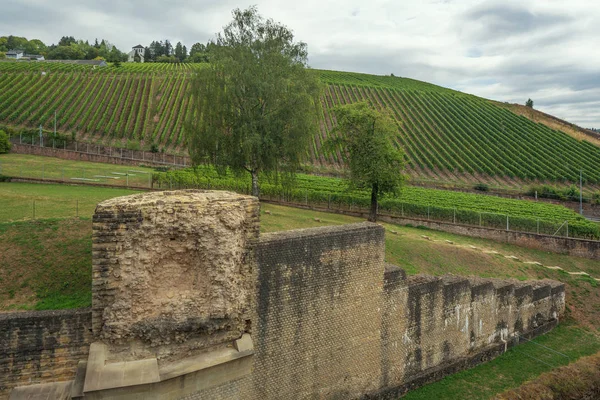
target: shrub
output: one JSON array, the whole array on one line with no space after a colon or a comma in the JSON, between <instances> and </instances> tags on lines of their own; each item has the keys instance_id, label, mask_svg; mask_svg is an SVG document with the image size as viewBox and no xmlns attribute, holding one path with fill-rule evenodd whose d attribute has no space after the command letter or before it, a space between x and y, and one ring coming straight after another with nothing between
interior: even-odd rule
<instances>
[{"instance_id":1,"label":"shrub","mask_svg":"<svg viewBox=\"0 0 600 400\"><path fill-rule=\"evenodd\" d=\"M489 191L489 187L487 184L483 183L477 183L474 187L475 190L485 192Z\"/></svg>"},{"instance_id":2,"label":"shrub","mask_svg":"<svg viewBox=\"0 0 600 400\"><path fill-rule=\"evenodd\" d=\"M156 143L152 143L150 147L150 152L155 153L159 153L159 147Z\"/></svg>"},{"instance_id":3,"label":"shrub","mask_svg":"<svg viewBox=\"0 0 600 400\"><path fill-rule=\"evenodd\" d=\"M128 140L127 143L126 148L129 150L140 150L140 143L136 141L130 140Z\"/></svg>"},{"instance_id":4,"label":"shrub","mask_svg":"<svg viewBox=\"0 0 600 400\"><path fill-rule=\"evenodd\" d=\"M8 153L10 151L11 147L11 143L10 143L8 135L2 130L0 130L0 154Z\"/></svg>"}]
</instances>

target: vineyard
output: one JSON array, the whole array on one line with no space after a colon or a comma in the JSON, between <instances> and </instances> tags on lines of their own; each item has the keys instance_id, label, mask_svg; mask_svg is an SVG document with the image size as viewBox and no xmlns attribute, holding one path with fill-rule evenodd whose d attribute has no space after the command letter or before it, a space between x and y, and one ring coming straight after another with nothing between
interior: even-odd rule
<instances>
[{"instance_id":1,"label":"vineyard","mask_svg":"<svg viewBox=\"0 0 600 400\"><path fill-rule=\"evenodd\" d=\"M600 184L600 148L585 140L581 140L512 112L485 99L407 78L329 71L317 71L324 86L319 134L314 136L307 156L312 164L320 168L342 169L345 161L345 151L323 152L322 147L336 121L332 110L336 105L365 101L389 112L398 124L398 145L406 150L410 175L421 179L511 184L526 181L542 181L562 183L578 181L581 169L586 184ZM185 153L184 120L191 107L186 94L194 68L202 68L197 64L146 64L124 63L120 66L97 68L93 66L47 62L0 62L0 123L16 127L43 127L48 130L53 128L55 110L57 114L57 130L62 133L75 133L78 139L90 142L124 146L131 140L146 148L155 143L168 152Z\"/></svg>"}]
</instances>

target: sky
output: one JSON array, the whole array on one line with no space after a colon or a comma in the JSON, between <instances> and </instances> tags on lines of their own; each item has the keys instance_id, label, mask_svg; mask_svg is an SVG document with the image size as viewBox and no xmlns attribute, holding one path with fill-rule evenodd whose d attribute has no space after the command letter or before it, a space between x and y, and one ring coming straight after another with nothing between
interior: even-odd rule
<instances>
[{"instance_id":1,"label":"sky","mask_svg":"<svg viewBox=\"0 0 600 400\"><path fill-rule=\"evenodd\" d=\"M138 44L147 45L154 40L168 39L174 44L180 41L188 47L197 42L206 43L230 21L232 9L256 5L261 15L284 24L294 32L295 39L308 44L310 66L315 68L409 77L496 100L523 104L531 97L535 108L588 128L600 128L600 2L595 0L494 0L484 1L466 0L396 1L319 0L287 1L265 0L244 1L224 0L96 0L3 0L0 15L0 36L9 34L40 39L46 44L57 43L61 36L72 36L92 42L95 38L106 38L124 52Z\"/></svg>"}]
</instances>

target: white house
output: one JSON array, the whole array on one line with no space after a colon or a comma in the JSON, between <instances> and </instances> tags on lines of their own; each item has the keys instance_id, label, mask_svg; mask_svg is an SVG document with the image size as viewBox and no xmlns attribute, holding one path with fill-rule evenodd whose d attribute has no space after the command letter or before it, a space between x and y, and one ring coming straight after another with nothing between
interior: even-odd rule
<instances>
[{"instance_id":1,"label":"white house","mask_svg":"<svg viewBox=\"0 0 600 400\"><path fill-rule=\"evenodd\" d=\"M135 60L136 55L139 56L140 62L144 63L144 47L141 45L137 45L132 48L132 49L128 54L128 62L134 62Z\"/></svg>"},{"instance_id":2,"label":"white house","mask_svg":"<svg viewBox=\"0 0 600 400\"><path fill-rule=\"evenodd\" d=\"M10 50L6 53L6 57L8 58L17 59L17 60L24 56L24 52L21 50Z\"/></svg>"}]
</instances>

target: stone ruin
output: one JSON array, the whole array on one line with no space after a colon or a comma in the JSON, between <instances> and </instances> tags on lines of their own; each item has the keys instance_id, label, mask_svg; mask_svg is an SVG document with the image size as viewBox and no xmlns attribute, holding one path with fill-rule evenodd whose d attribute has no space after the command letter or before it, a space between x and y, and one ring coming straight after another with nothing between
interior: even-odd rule
<instances>
[{"instance_id":1,"label":"stone ruin","mask_svg":"<svg viewBox=\"0 0 600 400\"><path fill-rule=\"evenodd\" d=\"M254 286L256 270L253 250L259 235L259 210L258 199L233 193L192 190L141 194L108 200L98 204L93 221L93 292L92 325L94 340L90 357L98 357L104 362L99 368L89 362L83 389L86 398L99 392L137 385L160 382L181 375L186 375L212 365L213 359L232 360L252 353L251 328L255 306ZM118 381L111 378L122 373L124 377ZM126 379L127 372L134 378Z\"/></svg>"},{"instance_id":2,"label":"stone ruin","mask_svg":"<svg viewBox=\"0 0 600 400\"><path fill-rule=\"evenodd\" d=\"M93 219L93 298L91 310L61 313L13 317L4 339L7 349L0 359L9 359L8 379L0 378L0 399L3 388L24 385L13 390L10 399L187 399L288 399L297 398L352 399L395 399L406 391L497 356L524 337L530 338L554 328L565 309L564 285L554 281L517 282L504 280L456 277L407 276L401 268L384 264L385 234L383 227L370 223L273 233L259 236L259 202L254 197L225 192L190 190L146 193L106 200L98 205ZM14 368L42 371L31 375L27 386ZM45 342L21 343L19 337L47 335ZM81 343L86 343L87 357L81 356ZM26 361L34 353L43 361Z\"/></svg>"}]
</instances>

